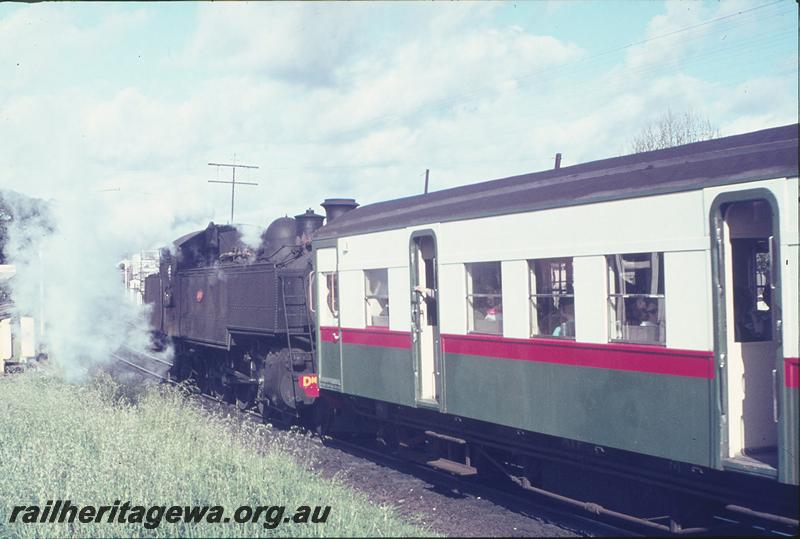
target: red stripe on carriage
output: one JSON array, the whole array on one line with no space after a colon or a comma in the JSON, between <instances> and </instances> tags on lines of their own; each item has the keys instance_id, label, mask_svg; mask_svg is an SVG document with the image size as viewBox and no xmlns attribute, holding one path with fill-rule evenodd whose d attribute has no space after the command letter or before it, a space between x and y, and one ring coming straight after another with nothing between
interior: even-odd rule
<instances>
[{"instance_id":1,"label":"red stripe on carriage","mask_svg":"<svg viewBox=\"0 0 800 539\"><path fill-rule=\"evenodd\" d=\"M445 353L493 357L506 359L552 363L604 369L630 371L709 379L714 377L713 352L675 349L629 344L598 344L548 339L519 339L471 335L441 335Z\"/></svg>"},{"instance_id":2,"label":"red stripe on carriage","mask_svg":"<svg viewBox=\"0 0 800 539\"><path fill-rule=\"evenodd\" d=\"M320 327L321 338L323 342L337 343L341 337L343 344L363 345L388 348L411 349L411 336L410 332L395 331L384 328L376 327L372 327L364 329L356 328Z\"/></svg>"},{"instance_id":3,"label":"red stripe on carriage","mask_svg":"<svg viewBox=\"0 0 800 539\"><path fill-rule=\"evenodd\" d=\"M800 387L800 358L795 358L787 357L785 360L785 386L789 388L796 388Z\"/></svg>"},{"instance_id":4,"label":"red stripe on carriage","mask_svg":"<svg viewBox=\"0 0 800 539\"><path fill-rule=\"evenodd\" d=\"M383 328L372 327L367 329L347 328L343 328L342 331L343 344L349 344L384 347L389 348L411 349L411 332L394 331Z\"/></svg>"},{"instance_id":5,"label":"red stripe on carriage","mask_svg":"<svg viewBox=\"0 0 800 539\"><path fill-rule=\"evenodd\" d=\"M339 328L337 327L328 327L320 326L320 337L323 342L329 342L333 343L338 342Z\"/></svg>"}]
</instances>

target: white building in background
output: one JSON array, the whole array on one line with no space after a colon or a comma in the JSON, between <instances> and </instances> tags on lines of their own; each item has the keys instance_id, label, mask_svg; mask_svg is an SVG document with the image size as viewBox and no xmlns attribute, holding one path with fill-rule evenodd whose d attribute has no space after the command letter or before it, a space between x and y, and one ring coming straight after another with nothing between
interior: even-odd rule
<instances>
[{"instance_id":1,"label":"white building in background","mask_svg":"<svg viewBox=\"0 0 800 539\"><path fill-rule=\"evenodd\" d=\"M0 375L4 372L7 364L18 363L25 363L37 357L37 338L34 318L30 316L21 316L15 312L15 308L10 291L9 281L15 274L15 267L11 265L0 265Z\"/></svg>"},{"instance_id":2,"label":"white building in background","mask_svg":"<svg viewBox=\"0 0 800 539\"><path fill-rule=\"evenodd\" d=\"M143 250L120 262L119 267L122 273L123 282L128 295L129 299L138 305L143 304L144 294L144 282L147 276L158 273L160 261L160 255L159 250Z\"/></svg>"}]
</instances>

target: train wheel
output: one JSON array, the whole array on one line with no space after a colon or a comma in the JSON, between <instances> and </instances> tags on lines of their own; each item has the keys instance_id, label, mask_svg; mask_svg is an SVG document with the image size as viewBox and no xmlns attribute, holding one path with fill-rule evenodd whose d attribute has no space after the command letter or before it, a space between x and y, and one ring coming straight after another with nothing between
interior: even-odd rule
<instances>
[{"instance_id":1,"label":"train wheel","mask_svg":"<svg viewBox=\"0 0 800 539\"><path fill-rule=\"evenodd\" d=\"M293 424L297 419L297 410L294 406L293 380L291 374L287 371L280 371L280 381L274 384L271 388L266 391L266 397L260 401L261 405L262 418L265 422L269 422L281 427L286 428Z\"/></svg>"},{"instance_id":2,"label":"train wheel","mask_svg":"<svg viewBox=\"0 0 800 539\"><path fill-rule=\"evenodd\" d=\"M214 366L209 366L207 373L207 394L218 400L226 402L230 402L229 393L229 386L223 383L222 378L222 372Z\"/></svg>"},{"instance_id":3,"label":"train wheel","mask_svg":"<svg viewBox=\"0 0 800 539\"><path fill-rule=\"evenodd\" d=\"M317 399L311 410L310 425L306 426L315 431L318 436L323 439L330 436L333 430L336 410L324 399Z\"/></svg>"},{"instance_id":4,"label":"train wheel","mask_svg":"<svg viewBox=\"0 0 800 539\"><path fill-rule=\"evenodd\" d=\"M257 406L258 391L256 386L244 384L237 384L234 388L236 406L241 411L249 411Z\"/></svg>"},{"instance_id":5,"label":"train wheel","mask_svg":"<svg viewBox=\"0 0 800 539\"><path fill-rule=\"evenodd\" d=\"M383 446L386 451L395 452L399 449L399 440L396 425L386 422L381 425L376 434L376 441Z\"/></svg>"},{"instance_id":6,"label":"train wheel","mask_svg":"<svg viewBox=\"0 0 800 539\"><path fill-rule=\"evenodd\" d=\"M191 379L192 371L190 363L185 357L176 355L173 361L173 365L169 372L169 376L170 380L176 383L181 383Z\"/></svg>"},{"instance_id":7,"label":"train wheel","mask_svg":"<svg viewBox=\"0 0 800 539\"><path fill-rule=\"evenodd\" d=\"M268 399L259 401L259 409L264 423L269 423L280 428L289 428L297 420L296 411L288 408L284 406L279 402L274 403Z\"/></svg>"}]
</instances>

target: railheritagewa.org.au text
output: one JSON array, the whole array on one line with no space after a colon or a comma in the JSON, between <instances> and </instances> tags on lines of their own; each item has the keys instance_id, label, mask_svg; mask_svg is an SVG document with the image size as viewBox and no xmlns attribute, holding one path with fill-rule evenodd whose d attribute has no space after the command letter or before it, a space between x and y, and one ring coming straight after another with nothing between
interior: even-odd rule
<instances>
[{"instance_id":1,"label":"railheritagewa.org.au text","mask_svg":"<svg viewBox=\"0 0 800 539\"><path fill-rule=\"evenodd\" d=\"M118 500L111 505L77 505L68 500L47 501L45 505L18 505L13 507L9 519L10 523L38 524L45 523L104 523L139 524L148 529L155 529L165 522L171 524L214 523L259 524L268 529L273 529L282 524L325 524L330 514L331 506L299 506L293 509L278 505L240 506L231 512L218 505L191 506L187 505L156 505L144 506Z\"/></svg>"}]
</instances>

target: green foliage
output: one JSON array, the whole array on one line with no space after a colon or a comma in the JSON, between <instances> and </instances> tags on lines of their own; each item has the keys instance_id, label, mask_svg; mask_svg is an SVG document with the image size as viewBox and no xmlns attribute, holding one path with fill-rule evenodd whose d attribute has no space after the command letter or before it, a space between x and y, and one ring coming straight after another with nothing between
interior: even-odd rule
<instances>
[{"instance_id":1,"label":"green foliage","mask_svg":"<svg viewBox=\"0 0 800 539\"><path fill-rule=\"evenodd\" d=\"M424 535L429 532L399 522L390 509L372 504L364 494L352 490L337 481L325 480L295 462L287 436L278 436L270 444L264 443L266 426L240 422L208 411L175 388L154 387L133 398L124 395L120 387L107 378L99 378L90 384L69 385L49 375L32 372L0 380L0 537L132 537L155 536L221 537L226 536L395 536ZM240 505L286 505L288 515L301 505L332 506L327 524L282 524L270 531L260 523L237 524L231 523L169 524L165 522L151 531L140 524L107 523L39 524L8 523L13 505L45 505L48 500L69 499L75 505L111 505L118 499L147 507L154 505L223 505L228 516Z\"/></svg>"}]
</instances>

